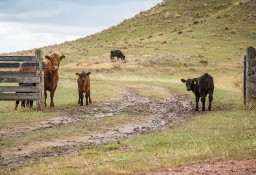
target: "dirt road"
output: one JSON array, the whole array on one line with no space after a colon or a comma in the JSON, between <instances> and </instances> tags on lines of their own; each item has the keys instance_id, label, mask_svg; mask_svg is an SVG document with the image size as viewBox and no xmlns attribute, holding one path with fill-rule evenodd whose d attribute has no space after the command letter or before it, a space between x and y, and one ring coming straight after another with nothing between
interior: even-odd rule
<instances>
[{"instance_id":1,"label":"dirt road","mask_svg":"<svg viewBox=\"0 0 256 175\"><path fill-rule=\"evenodd\" d=\"M231 160L215 162L211 161L212 162L206 162L189 165L171 169L155 171L140 174L140 175L144 174L145 175L255 175L256 173L256 158L249 158L247 159L243 159Z\"/></svg>"},{"instance_id":2,"label":"dirt road","mask_svg":"<svg viewBox=\"0 0 256 175\"><path fill-rule=\"evenodd\" d=\"M144 114L149 116L148 120L142 123L136 124L127 123L121 126L113 128L108 128L108 132L100 133L95 133L79 136L73 136L69 138L61 139L56 139L46 140L16 147L12 147L7 149L1 150L0 161L0 166L4 167L9 166L16 167L28 162L36 161L42 159L76 153L86 148L87 148L111 142L123 140L127 138L163 128L167 126L171 127L181 122L190 115L189 113L192 109L193 102L185 97L176 95L165 99L158 99L142 97L135 93L125 93L122 97L104 101L102 102L97 102L92 106L81 108L77 107L73 107L61 109L51 109L54 110L59 110L60 116L51 118L32 125L28 125L20 128L0 130L0 139L4 139L12 137L17 139L22 136L27 135L40 130L46 130L51 128L77 124L79 122L86 120L93 120L99 118L110 117L118 114L129 113L129 115L135 115Z\"/></svg>"}]
</instances>

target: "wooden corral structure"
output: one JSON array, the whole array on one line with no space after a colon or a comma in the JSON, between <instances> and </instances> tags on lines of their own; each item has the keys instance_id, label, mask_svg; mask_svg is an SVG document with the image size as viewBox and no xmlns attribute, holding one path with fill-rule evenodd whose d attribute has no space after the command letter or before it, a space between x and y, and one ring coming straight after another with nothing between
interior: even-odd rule
<instances>
[{"instance_id":1,"label":"wooden corral structure","mask_svg":"<svg viewBox=\"0 0 256 175\"><path fill-rule=\"evenodd\" d=\"M254 47L250 46L249 46L246 51L246 55L244 57L244 104L247 105L251 105L255 106L256 104L256 50Z\"/></svg>"},{"instance_id":2,"label":"wooden corral structure","mask_svg":"<svg viewBox=\"0 0 256 175\"><path fill-rule=\"evenodd\" d=\"M44 108L44 95L43 91L44 85L43 69L44 65L43 60L43 52L38 48L35 52L35 56L0 56L0 100L25 101L37 101L36 105L38 110ZM36 86L19 86L19 83L36 84ZM30 72L23 72L19 70L25 69L32 69L36 71Z\"/></svg>"}]
</instances>

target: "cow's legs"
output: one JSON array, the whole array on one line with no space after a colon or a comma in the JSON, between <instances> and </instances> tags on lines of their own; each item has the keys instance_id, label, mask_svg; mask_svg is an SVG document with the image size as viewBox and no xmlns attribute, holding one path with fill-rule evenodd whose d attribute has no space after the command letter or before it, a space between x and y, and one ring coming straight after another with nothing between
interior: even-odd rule
<instances>
[{"instance_id":1,"label":"cow's legs","mask_svg":"<svg viewBox=\"0 0 256 175\"><path fill-rule=\"evenodd\" d=\"M15 105L15 109L13 110L17 110L18 104L19 106L19 101L17 100Z\"/></svg>"},{"instance_id":2,"label":"cow's legs","mask_svg":"<svg viewBox=\"0 0 256 175\"><path fill-rule=\"evenodd\" d=\"M47 106L46 103L47 95L46 90L44 90L45 102L45 108Z\"/></svg>"},{"instance_id":3,"label":"cow's legs","mask_svg":"<svg viewBox=\"0 0 256 175\"><path fill-rule=\"evenodd\" d=\"M80 92L78 90L78 94L79 100L78 98L78 103L80 106Z\"/></svg>"},{"instance_id":4,"label":"cow's legs","mask_svg":"<svg viewBox=\"0 0 256 175\"><path fill-rule=\"evenodd\" d=\"M207 96L203 95L201 97L202 107L202 111L205 111L205 97Z\"/></svg>"},{"instance_id":5,"label":"cow's legs","mask_svg":"<svg viewBox=\"0 0 256 175\"><path fill-rule=\"evenodd\" d=\"M24 108L26 107L26 101L23 100L21 103L21 107Z\"/></svg>"},{"instance_id":6,"label":"cow's legs","mask_svg":"<svg viewBox=\"0 0 256 175\"><path fill-rule=\"evenodd\" d=\"M199 98L201 97L197 96L196 97L196 104L195 111L198 111L199 106L198 108Z\"/></svg>"},{"instance_id":7,"label":"cow's legs","mask_svg":"<svg viewBox=\"0 0 256 175\"><path fill-rule=\"evenodd\" d=\"M90 92L89 95L89 103L92 103L90 95Z\"/></svg>"},{"instance_id":8,"label":"cow's legs","mask_svg":"<svg viewBox=\"0 0 256 175\"><path fill-rule=\"evenodd\" d=\"M211 104L213 100L213 94L211 94L213 93L209 94L209 103L208 110L211 111Z\"/></svg>"},{"instance_id":9,"label":"cow's legs","mask_svg":"<svg viewBox=\"0 0 256 175\"><path fill-rule=\"evenodd\" d=\"M54 95L54 91L51 91L50 95L51 99L50 106L53 107L54 107L54 102L53 101Z\"/></svg>"},{"instance_id":10,"label":"cow's legs","mask_svg":"<svg viewBox=\"0 0 256 175\"><path fill-rule=\"evenodd\" d=\"M85 95L86 101L86 107L89 103L88 104L89 93L86 93Z\"/></svg>"},{"instance_id":11,"label":"cow's legs","mask_svg":"<svg viewBox=\"0 0 256 175\"><path fill-rule=\"evenodd\" d=\"M79 92L80 105L81 106L83 106L83 93L81 92Z\"/></svg>"},{"instance_id":12,"label":"cow's legs","mask_svg":"<svg viewBox=\"0 0 256 175\"><path fill-rule=\"evenodd\" d=\"M29 101L30 105L30 108L34 107L33 106L33 101Z\"/></svg>"}]
</instances>

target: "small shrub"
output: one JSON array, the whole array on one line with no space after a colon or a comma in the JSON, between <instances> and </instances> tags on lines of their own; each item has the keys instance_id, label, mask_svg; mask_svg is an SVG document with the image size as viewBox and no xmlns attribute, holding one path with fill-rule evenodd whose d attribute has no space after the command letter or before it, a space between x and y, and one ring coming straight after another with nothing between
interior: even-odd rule
<instances>
[{"instance_id":1,"label":"small shrub","mask_svg":"<svg viewBox=\"0 0 256 175\"><path fill-rule=\"evenodd\" d=\"M241 88L242 86L242 81L234 81L233 83L233 87L237 88Z\"/></svg>"},{"instance_id":2,"label":"small shrub","mask_svg":"<svg viewBox=\"0 0 256 175\"><path fill-rule=\"evenodd\" d=\"M234 28L231 32L231 34L237 34L237 32Z\"/></svg>"},{"instance_id":3,"label":"small shrub","mask_svg":"<svg viewBox=\"0 0 256 175\"><path fill-rule=\"evenodd\" d=\"M117 143L112 143L114 144L109 144L104 146L104 149L108 151L114 150L118 150L120 147L121 146Z\"/></svg>"},{"instance_id":4,"label":"small shrub","mask_svg":"<svg viewBox=\"0 0 256 175\"><path fill-rule=\"evenodd\" d=\"M197 20L196 19L193 23L194 25L199 24L199 21Z\"/></svg>"},{"instance_id":5,"label":"small shrub","mask_svg":"<svg viewBox=\"0 0 256 175\"><path fill-rule=\"evenodd\" d=\"M178 34L182 34L184 32L180 30L179 32L178 30Z\"/></svg>"},{"instance_id":6,"label":"small shrub","mask_svg":"<svg viewBox=\"0 0 256 175\"><path fill-rule=\"evenodd\" d=\"M229 30L229 27L225 27L224 30Z\"/></svg>"},{"instance_id":7,"label":"small shrub","mask_svg":"<svg viewBox=\"0 0 256 175\"><path fill-rule=\"evenodd\" d=\"M81 156L85 158L89 158L92 157L100 155L98 154L100 153L96 150L87 150L87 151L80 153L79 156Z\"/></svg>"},{"instance_id":8,"label":"small shrub","mask_svg":"<svg viewBox=\"0 0 256 175\"><path fill-rule=\"evenodd\" d=\"M208 61L206 60L201 60L198 62L204 65L208 65Z\"/></svg>"},{"instance_id":9,"label":"small shrub","mask_svg":"<svg viewBox=\"0 0 256 175\"><path fill-rule=\"evenodd\" d=\"M205 56L205 55L201 53L197 56L200 58L204 58Z\"/></svg>"},{"instance_id":10,"label":"small shrub","mask_svg":"<svg viewBox=\"0 0 256 175\"><path fill-rule=\"evenodd\" d=\"M116 70L120 70L121 69L120 65L114 65L112 69Z\"/></svg>"}]
</instances>

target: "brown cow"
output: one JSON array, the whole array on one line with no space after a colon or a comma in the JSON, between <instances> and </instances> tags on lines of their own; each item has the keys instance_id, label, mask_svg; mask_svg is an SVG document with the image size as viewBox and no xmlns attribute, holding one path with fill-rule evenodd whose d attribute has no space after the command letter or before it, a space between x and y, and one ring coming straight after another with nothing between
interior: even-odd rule
<instances>
[{"instance_id":1,"label":"brown cow","mask_svg":"<svg viewBox=\"0 0 256 175\"><path fill-rule=\"evenodd\" d=\"M24 99L21 103L21 107L23 108L27 107L32 108L33 104L33 101L24 101ZM21 68L20 67L19 72L36 72L36 68ZM19 86L36 86L36 83L19 83ZM16 111L19 104L19 102L17 99L16 102L15 109ZM17 93L19 93L18 91Z\"/></svg>"},{"instance_id":2,"label":"brown cow","mask_svg":"<svg viewBox=\"0 0 256 175\"><path fill-rule=\"evenodd\" d=\"M86 102L86 106L90 103L92 103L90 96L90 76L89 78L90 72L86 73L83 71L81 74L77 73L76 74L78 77L77 81L78 85L78 91L79 97L78 104L80 104L80 106L83 106L83 93L85 93ZM88 100L89 98L89 102L88 104Z\"/></svg>"},{"instance_id":3,"label":"brown cow","mask_svg":"<svg viewBox=\"0 0 256 175\"><path fill-rule=\"evenodd\" d=\"M46 55L45 57L47 60L47 67L44 71L44 86L45 102L45 106L46 108L46 103L47 95L46 90L50 91L50 95L51 99L50 106L53 107L54 107L53 97L54 97L55 90L56 90L59 77L59 75L58 70L60 65L60 61L64 59L65 57L64 55L60 56L59 55L54 53L50 56Z\"/></svg>"}]
</instances>

